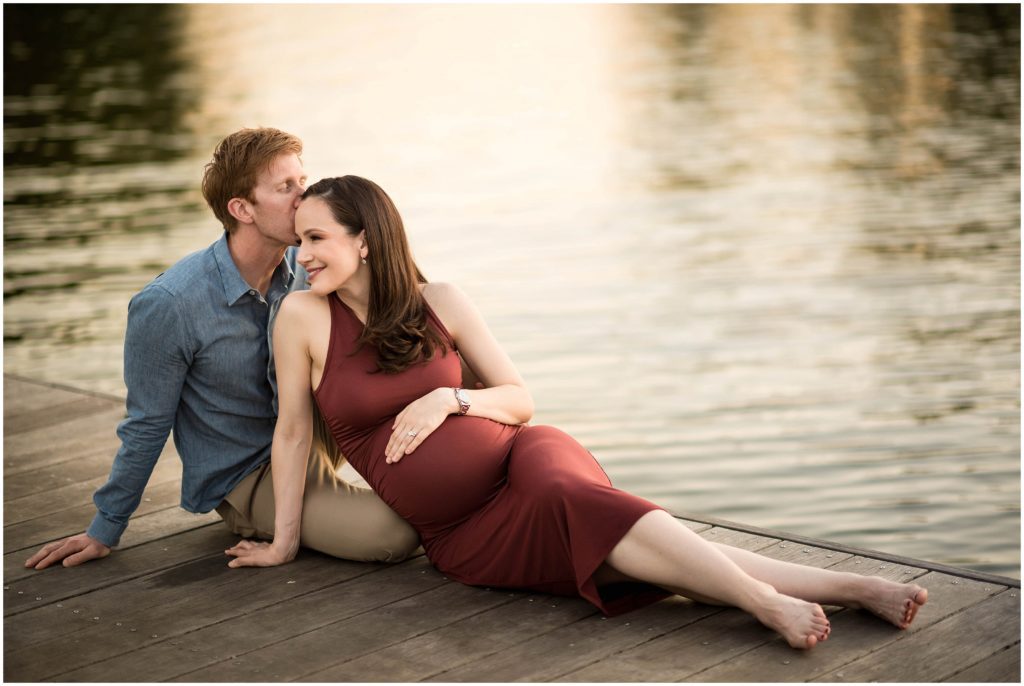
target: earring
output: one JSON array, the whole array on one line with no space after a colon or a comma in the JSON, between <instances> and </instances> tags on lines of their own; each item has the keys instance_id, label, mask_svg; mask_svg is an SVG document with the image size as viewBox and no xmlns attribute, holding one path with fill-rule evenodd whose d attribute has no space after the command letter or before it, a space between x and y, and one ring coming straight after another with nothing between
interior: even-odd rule
<instances>
[{"instance_id":1,"label":"earring","mask_svg":"<svg viewBox=\"0 0 1024 686\"><path fill-rule=\"evenodd\" d=\"M365 257L363 257L362 259L361 257L361 262L363 265L367 264L367 261Z\"/></svg>"}]
</instances>

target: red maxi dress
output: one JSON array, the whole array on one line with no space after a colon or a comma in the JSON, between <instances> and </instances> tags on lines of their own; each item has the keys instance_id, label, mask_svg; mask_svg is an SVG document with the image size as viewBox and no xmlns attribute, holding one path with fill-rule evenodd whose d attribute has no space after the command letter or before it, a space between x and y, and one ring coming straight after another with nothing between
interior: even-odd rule
<instances>
[{"instance_id":1,"label":"red maxi dress","mask_svg":"<svg viewBox=\"0 0 1024 686\"><path fill-rule=\"evenodd\" d=\"M416 528L428 558L446 576L469 585L529 589L560 595L581 596L611 616L666 598L666 591L646 584L616 584L598 589L591 577L617 543L641 516L660 507L615 488L592 455L568 434L549 426L510 426L486 418L450 415L419 447L396 464L385 463L385 451L396 415L412 402L438 387L455 387L461 384L461 364L450 335L428 305L428 320L448 343L448 350L436 352L433 358L394 375L377 371L377 350L356 343L364 325L335 294L330 294L331 334L323 377L313 396L346 459L392 509Z\"/></svg>"}]
</instances>

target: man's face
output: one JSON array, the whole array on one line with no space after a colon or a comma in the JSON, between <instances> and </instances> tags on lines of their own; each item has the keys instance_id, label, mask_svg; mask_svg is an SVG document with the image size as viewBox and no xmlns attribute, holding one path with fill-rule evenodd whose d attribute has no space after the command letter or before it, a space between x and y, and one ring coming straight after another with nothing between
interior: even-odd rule
<instances>
[{"instance_id":1,"label":"man's face","mask_svg":"<svg viewBox=\"0 0 1024 686\"><path fill-rule=\"evenodd\" d=\"M262 172L253 191L255 202L251 204L256 229L267 239L286 245L295 245L294 220L298 200L305 188L306 178L301 161L293 152L276 157L267 169Z\"/></svg>"}]
</instances>

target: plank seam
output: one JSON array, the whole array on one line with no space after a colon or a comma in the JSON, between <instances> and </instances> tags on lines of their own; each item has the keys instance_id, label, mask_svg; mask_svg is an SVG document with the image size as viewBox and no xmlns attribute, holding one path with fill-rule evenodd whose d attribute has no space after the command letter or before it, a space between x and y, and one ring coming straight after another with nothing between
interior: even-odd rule
<instances>
[{"instance_id":1,"label":"plank seam","mask_svg":"<svg viewBox=\"0 0 1024 686\"><path fill-rule=\"evenodd\" d=\"M125 397L114 394L75 387L68 385L55 382L42 381L37 379L28 378L16 373L4 372L4 378L10 378L22 382L55 389L92 396L103 399L117 401L123 404L125 401Z\"/></svg>"},{"instance_id":2,"label":"plank seam","mask_svg":"<svg viewBox=\"0 0 1024 686\"><path fill-rule=\"evenodd\" d=\"M84 503L74 503L53 511L23 519L14 519L8 520L5 516L4 528L16 524L22 524L50 517L82 506ZM147 487L167 484L173 482L180 481L182 477L180 473L174 472L170 474L150 479L147 483ZM40 494L28 494L15 500L21 500L30 498ZM9 501L4 503L6 511L7 506L16 504L15 501ZM67 486L73 486L78 484L70 484ZM104 477L93 477L97 479ZM53 491L59 489L51 489Z\"/></svg>"},{"instance_id":3,"label":"plank seam","mask_svg":"<svg viewBox=\"0 0 1024 686\"><path fill-rule=\"evenodd\" d=\"M634 645L620 649L563 673L559 674L547 681L557 681L563 679L568 675L573 674L588 668L593 665L639 647L659 638L665 637L692 627L694 625L707 619L717 616L730 609L738 609L729 607L721 607L712 611L708 614L697 617L684 624L656 635L652 635L648 638Z\"/></svg>"},{"instance_id":4,"label":"plank seam","mask_svg":"<svg viewBox=\"0 0 1024 686\"><path fill-rule=\"evenodd\" d=\"M453 625L461 621L467 620L494 610L505 607L522 599L520 598L512 598L493 606L483 609L447 623L394 642L345 659L340 662L320 668L299 676L295 680L302 679L309 675L324 671L387 649L418 638ZM418 679L421 681L433 677L429 675ZM492 655L500 651L500 649L488 654ZM450 670L446 669L435 674L439 674ZM447 583L459 583L450 581Z\"/></svg>"},{"instance_id":5,"label":"plank seam","mask_svg":"<svg viewBox=\"0 0 1024 686\"><path fill-rule=\"evenodd\" d=\"M328 665L302 674L291 680L296 681L300 680L311 674L333 668L347 661L359 658L377 651L378 650L384 649L400 643L403 641L395 641L380 648L356 655L346 660ZM382 608L400 601L403 600L434 591L448 584L457 583L446 578L442 583L435 587L406 597L402 599L394 601L380 607ZM513 602L517 599L510 599L489 608L467 615L460 619L464 619L481 614L489 610L505 606ZM461 620L454 620L446 624L442 625L433 629L415 634L409 637L410 640L429 633L437 628L442 628L455 623ZM364 614L375 610L368 610L365 612L359 614ZM341 621L345 621L352 618L346 618L346 620L338 620ZM359 616L354 614L353 618ZM332 624L340 623L338 622L333 622Z\"/></svg>"},{"instance_id":6,"label":"plank seam","mask_svg":"<svg viewBox=\"0 0 1024 686\"><path fill-rule=\"evenodd\" d=\"M196 531L205 527L215 526L219 526L222 522L208 522L196 526L190 529L170 532L165 535L146 540L142 542L124 547L119 547L114 550L128 550L159 541L181 534L192 531ZM4 557L18 553L23 554L27 551L34 551L38 544L5 553ZM11 583L24 580L32 577L33 573L28 572L26 567L24 576L18 576L4 581ZM150 572L142 572L143 575ZM84 592L91 592L92 589ZM123 581L129 579L121 579ZM132 577L133 579L138 577Z\"/></svg>"},{"instance_id":7,"label":"plank seam","mask_svg":"<svg viewBox=\"0 0 1024 686\"><path fill-rule=\"evenodd\" d=\"M317 592L350 582L376 572L383 571L382 569L372 569L341 581L329 583L325 586L278 601L265 606L220 619L209 624L178 633L161 636L161 640L144 644L123 652L106 656L96 661L78 665L71 669L64 672L46 677L46 680L55 681L59 676L73 672L141 650L185 636L196 631L200 631L237 618L278 605L296 600L308 594ZM192 560L173 565L162 570L152 570L162 572L203 558L197 558ZM218 554L206 555L206 558L217 558ZM243 655L263 648L258 648L239 654ZM175 678L191 672L186 672L168 678ZM211 665L207 665L190 671L197 671ZM225 659L234 659L234 656ZM217 664L222 661L210 663Z\"/></svg>"},{"instance_id":8,"label":"plank seam","mask_svg":"<svg viewBox=\"0 0 1024 686\"><path fill-rule=\"evenodd\" d=\"M949 621L970 609L1010 591L1007 587L1002 591L991 594L959 609L922 628L916 632L901 631L890 641L872 648L865 653L852 658L842 664L828 671L817 674L815 678L820 681L822 677L833 675L854 663L863 660L880 651L886 649L921 632L926 631L938 625ZM937 682L949 679L951 675L947 675L936 679ZM986 659L996 653L990 653Z\"/></svg>"},{"instance_id":9,"label":"plank seam","mask_svg":"<svg viewBox=\"0 0 1024 686\"><path fill-rule=\"evenodd\" d=\"M55 541L82 533L85 529L77 529L70 533L60 534L55 538L38 541L23 547L5 551L3 553L4 557L18 552L31 550L47 543ZM180 509L180 504L174 504L149 511L137 518L131 518L129 522L139 522L147 517L165 512L169 510ZM128 546L124 548L117 546L112 550L118 550L129 549L137 546ZM149 543L153 540L159 540L159 538L146 540L145 543ZM167 535L173 535L179 533L183 531L176 531ZM221 522L212 522L208 524L217 524ZM185 529L185 531L200 527L195 527L192 529ZM36 519L46 518L44 516ZM4 530L8 529L5 525ZM18 524L12 524L13 527ZM160 537L165 538L166 536ZM207 524L202 525L206 526Z\"/></svg>"},{"instance_id":10,"label":"plank seam","mask_svg":"<svg viewBox=\"0 0 1024 686\"><path fill-rule=\"evenodd\" d=\"M706 618L718 615L727 608L724 607L718 610L703 616L674 629L650 637L632 646L618 650L608 656L603 656L581 666L560 674L549 680L557 680L563 678L568 674L576 672L586 668L609 657L616 655L644 644L650 641L675 632L680 630ZM780 541L772 536L773 540L764 542L758 547L751 549L751 552L757 552L768 548ZM706 533L714 532L716 525L709 525L712 527L697 533L699 535ZM577 623L585 620L587 618L580 618L571 623ZM729 528L727 527L716 527L719 528ZM741 533L750 533L744 531Z\"/></svg>"},{"instance_id":11,"label":"plank seam","mask_svg":"<svg viewBox=\"0 0 1024 686\"><path fill-rule=\"evenodd\" d=\"M154 573L162 572L203 559L217 555L197 551L196 556L164 566L156 566L131 575L120 577L89 588L80 589L59 597L54 597L46 604L22 608L5 614L5 618L14 617L59 602L129 582ZM11 583L31 578L30 575L9 581ZM154 539L143 544L153 543L163 539ZM203 526L212 526L218 523L211 523ZM203 527L196 527L192 532ZM175 535L186 532L177 532Z\"/></svg>"},{"instance_id":12,"label":"plank seam","mask_svg":"<svg viewBox=\"0 0 1024 686\"><path fill-rule=\"evenodd\" d=\"M963 667L959 669L952 674L943 677L941 681L949 681L956 678L956 676L988 660L998 656L1005 652L1015 649L1020 650L1020 641L1015 641L1015 642L969 665Z\"/></svg>"},{"instance_id":13,"label":"plank seam","mask_svg":"<svg viewBox=\"0 0 1024 686\"><path fill-rule=\"evenodd\" d=\"M177 678L218 665L241 656L267 649L267 648L334 625L343 622L351 620L366 614L435 590L444 586L446 582L442 580L437 585L425 590L416 592L341 619L336 620L300 633L268 643L256 648L238 653L233 656L207 664L201 667L178 674L171 678ZM184 633L175 635L174 637L183 636L198 630L214 626L225 621L250 614L255 611L251 611L223 619L208 625L194 629ZM288 602L293 599L286 599L259 609L258 611ZM338 583L345 583L367 575L363 574ZM330 588L339 584L331 584L316 590L318 591ZM380 569L375 569L370 573L384 571ZM412 561L408 560L398 564L405 564ZM302 679L301 675L292 680ZM330 665L322 669L329 669Z\"/></svg>"}]
</instances>

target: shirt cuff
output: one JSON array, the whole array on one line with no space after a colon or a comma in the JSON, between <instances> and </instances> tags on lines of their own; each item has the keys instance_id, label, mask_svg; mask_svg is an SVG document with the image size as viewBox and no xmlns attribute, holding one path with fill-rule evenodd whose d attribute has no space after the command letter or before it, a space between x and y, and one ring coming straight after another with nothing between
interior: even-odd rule
<instances>
[{"instance_id":1,"label":"shirt cuff","mask_svg":"<svg viewBox=\"0 0 1024 686\"><path fill-rule=\"evenodd\" d=\"M98 512L94 518L87 531L87 535L112 548L117 546L121 536L127 527L127 524L117 524L106 519Z\"/></svg>"}]
</instances>

